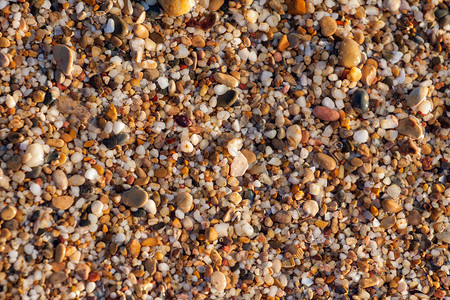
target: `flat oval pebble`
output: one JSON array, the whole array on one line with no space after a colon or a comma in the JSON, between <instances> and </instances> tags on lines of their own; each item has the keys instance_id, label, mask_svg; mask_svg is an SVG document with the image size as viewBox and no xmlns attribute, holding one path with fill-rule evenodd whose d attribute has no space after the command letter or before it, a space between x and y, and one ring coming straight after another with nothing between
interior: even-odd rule
<instances>
[{"instance_id":1,"label":"flat oval pebble","mask_svg":"<svg viewBox=\"0 0 450 300\"><path fill-rule=\"evenodd\" d=\"M330 156L326 154L322 153L316 153L314 157L316 162L320 165L319 166L325 169L330 171L335 169L336 167L336 161Z\"/></svg>"},{"instance_id":2,"label":"flat oval pebble","mask_svg":"<svg viewBox=\"0 0 450 300\"><path fill-rule=\"evenodd\" d=\"M229 87L237 87L239 83L239 81L234 77L230 75L222 73L215 73L214 76L214 78L216 81Z\"/></svg>"},{"instance_id":3,"label":"flat oval pebble","mask_svg":"<svg viewBox=\"0 0 450 300\"><path fill-rule=\"evenodd\" d=\"M121 196L123 204L130 207L137 208L143 207L147 201L149 197L148 198L148 193L141 188L139 187L132 187L130 190L123 192Z\"/></svg>"},{"instance_id":4,"label":"flat oval pebble","mask_svg":"<svg viewBox=\"0 0 450 300\"><path fill-rule=\"evenodd\" d=\"M52 199L52 203L55 208L63 210L66 210L71 207L74 202L74 198L70 196L57 196L59 197L55 197Z\"/></svg>"},{"instance_id":5,"label":"flat oval pebble","mask_svg":"<svg viewBox=\"0 0 450 300\"><path fill-rule=\"evenodd\" d=\"M9 57L5 54L1 52L0 53L0 66L1 68L5 68L9 66L10 62L10 61Z\"/></svg>"},{"instance_id":6,"label":"flat oval pebble","mask_svg":"<svg viewBox=\"0 0 450 300\"><path fill-rule=\"evenodd\" d=\"M60 189L65 190L68 188L68 180L66 174L61 170L56 170L52 175L53 180L55 183L56 187Z\"/></svg>"},{"instance_id":7,"label":"flat oval pebble","mask_svg":"<svg viewBox=\"0 0 450 300\"><path fill-rule=\"evenodd\" d=\"M332 17L328 16L324 16L319 22L322 34L327 37L331 36L336 32L337 28L337 24L335 20Z\"/></svg>"},{"instance_id":8,"label":"flat oval pebble","mask_svg":"<svg viewBox=\"0 0 450 300\"><path fill-rule=\"evenodd\" d=\"M335 110L328 107L322 106L316 106L313 111L313 115L319 119L323 121L335 121L339 120L340 116L338 111Z\"/></svg>"},{"instance_id":9,"label":"flat oval pebble","mask_svg":"<svg viewBox=\"0 0 450 300\"><path fill-rule=\"evenodd\" d=\"M369 105L369 96L365 89L357 89L352 95L351 97L353 106L360 109L363 113L366 113L368 111Z\"/></svg>"},{"instance_id":10,"label":"flat oval pebble","mask_svg":"<svg viewBox=\"0 0 450 300\"><path fill-rule=\"evenodd\" d=\"M69 46L59 44L54 47L53 52L53 56L59 69L66 75L70 75L72 73L75 56L74 52L68 47Z\"/></svg>"},{"instance_id":11,"label":"flat oval pebble","mask_svg":"<svg viewBox=\"0 0 450 300\"><path fill-rule=\"evenodd\" d=\"M361 61L361 52L359 48L359 45L354 40L349 38L345 38L340 44L339 49L339 53L338 57L339 59L339 63L343 66L347 68L350 68L355 67L359 65Z\"/></svg>"},{"instance_id":12,"label":"flat oval pebble","mask_svg":"<svg viewBox=\"0 0 450 300\"><path fill-rule=\"evenodd\" d=\"M247 159L240 151L239 154L234 158L232 163L230 167L230 175L236 177L243 176L247 170L249 166Z\"/></svg>"},{"instance_id":13,"label":"flat oval pebble","mask_svg":"<svg viewBox=\"0 0 450 300\"><path fill-rule=\"evenodd\" d=\"M14 206L8 205L2 209L0 215L1 219L5 221L11 220L12 219L16 216L17 212L17 210Z\"/></svg>"},{"instance_id":14,"label":"flat oval pebble","mask_svg":"<svg viewBox=\"0 0 450 300\"><path fill-rule=\"evenodd\" d=\"M286 136L290 146L294 148L298 148L296 147L301 143L302 139L302 131L299 125L293 125L289 127L288 127L286 131Z\"/></svg>"},{"instance_id":15,"label":"flat oval pebble","mask_svg":"<svg viewBox=\"0 0 450 300\"><path fill-rule=\"evenodd\" d=\"M177 207L182 211L185 213L189 212L191 210L193 203L193 197L190 193L186 192L181 192L177 194L176 199Z\"/></svg>"},{"instance_id":16,"label":"flat oval pebble","mask_svg":"<svg viewBox=\"0 0 450 300\"><path fill-rule=\"evenodd\" d=\"M221 291L225 290L226 284L227 281L225 276L222 272L218 271L215 271L211 276L210 278L211 286L215 289L219 291Z\"/></svg>"}]
</instances>

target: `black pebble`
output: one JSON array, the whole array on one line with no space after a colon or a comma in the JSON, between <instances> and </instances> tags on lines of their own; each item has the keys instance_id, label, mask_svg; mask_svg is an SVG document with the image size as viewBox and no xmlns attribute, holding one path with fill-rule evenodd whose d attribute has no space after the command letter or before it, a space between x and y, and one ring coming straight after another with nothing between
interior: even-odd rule
<instances>
[{"instance_id":1,"label":"black pebble","mask_svg":"<svg viewBox=\"0 0 450 300\"><path fill-rule=\"evenodd\" d=\"M369 96L367 92L363 89L357 89L352 95L352 103L354 107L358 108L364 113L368 111L369 105Z\"/></svg>"},{"instance_id":2,"label":"black pebble","mask_svg":"<svg viewBox=\"0 0 450 300\"><path fill-rule=\"evenodd\" d=\"M104 145L109 149L114 149L117 145L118 144L117 139L115 136L112 136L112 137L104 139L103 142Z\"/></svg>"}]
</instances>

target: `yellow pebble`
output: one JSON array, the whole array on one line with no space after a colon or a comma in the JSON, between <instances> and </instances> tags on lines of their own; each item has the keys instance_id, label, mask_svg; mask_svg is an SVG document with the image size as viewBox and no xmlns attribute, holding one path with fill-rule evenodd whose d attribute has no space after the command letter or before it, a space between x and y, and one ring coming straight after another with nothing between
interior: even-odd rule
<instances>
[{"instance_id":1,"label":"yellow pebble","mask_svg":"<svg viewBox=\"0 0 450 300\"><path fill-rule=\"evenodd\" d=\"M347 79L353 82L359 81L362 77L362 74L360 69L356 67L353 67L350 71L347 76Z\"/></svg>"}]
</instances>

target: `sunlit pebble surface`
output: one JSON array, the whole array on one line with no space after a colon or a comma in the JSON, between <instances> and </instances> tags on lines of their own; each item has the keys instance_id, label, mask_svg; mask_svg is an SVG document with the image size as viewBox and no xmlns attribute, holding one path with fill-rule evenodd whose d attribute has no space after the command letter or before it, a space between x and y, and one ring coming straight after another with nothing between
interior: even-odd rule
<instances>
[{"instance_id":1,"label":"sunlit pebble surface","mask_svg":"<svg viewBox=\"0 0 450 300\"><path fill-rule=\"evenodd\" d=\"M132 1L66 0L0 1L0 159L0 299L442 299L449 296L450 190L447 182L449 165L449 71L450 17L447 4L440 1L398 1L314 0L225 2L221 0L181 1Z\"/></svg>"}]
</instances>

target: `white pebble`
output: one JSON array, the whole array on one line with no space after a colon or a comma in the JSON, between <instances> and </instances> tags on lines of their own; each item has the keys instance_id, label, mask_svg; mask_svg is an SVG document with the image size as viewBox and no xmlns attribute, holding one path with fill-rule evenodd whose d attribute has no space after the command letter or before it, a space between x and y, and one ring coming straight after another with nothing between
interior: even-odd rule
<instances>
[{"instance_id":1,"label":"white pebble","mask_svg":"<svg viewBox=\"0 0 450 300\"><path fill-rule=\"evenodd\" d=\"M367 142L367 141L369 137L367 130L359 130L354 133L353 138L356 143L363 143Z\"/></svg>"},{"instance_id":2,"label":"white pebble","mask_svg":"<svg viewBox=\"0 0 450 300\"><path fill-rule=\"evenodd\" d=\"M91 212L95 215L100 215L102 213L103 207L103 203L101 201L97 200L93 202L91 206Z\"/></svg>"}]
</instances>

